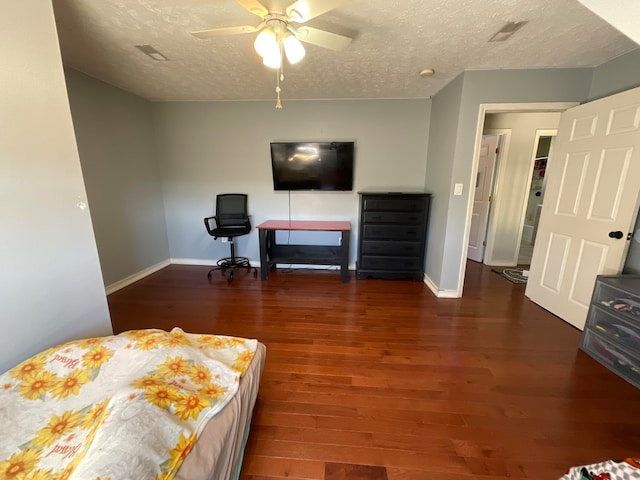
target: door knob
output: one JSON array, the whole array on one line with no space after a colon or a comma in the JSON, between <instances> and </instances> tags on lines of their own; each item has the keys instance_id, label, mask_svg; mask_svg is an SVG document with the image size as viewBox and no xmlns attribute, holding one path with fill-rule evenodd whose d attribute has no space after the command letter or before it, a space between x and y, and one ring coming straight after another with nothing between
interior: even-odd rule
<instances>
[{"instance_id":1,"label":"door knob","mask_svg":"<svg viewBox=\"0 0 640 480\"><path fill-rule=\"evenodd\" d=\"M608 235L610 238L621 239L624 235L622 231L610 231Z\"/></svg>"}]
</instances>

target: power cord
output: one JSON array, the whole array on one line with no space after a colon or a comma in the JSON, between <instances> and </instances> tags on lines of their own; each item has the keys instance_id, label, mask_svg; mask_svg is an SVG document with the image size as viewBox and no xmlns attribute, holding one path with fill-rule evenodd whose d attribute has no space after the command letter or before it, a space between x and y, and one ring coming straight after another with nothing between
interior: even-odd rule
<instances>
[{"instance_id":1,"label":"power cord","mask_svg":"<svg viewBox=\"0 0 640 480\"><path fill-rule=\"evenodd\" d=\"M288 217L289 225L291 222L291 190L289 190L288 193ZM288 245L292 244L290 242L291 231L289 228L288 232L288 236L287 243Z\"/></svg>"}]
</instances>

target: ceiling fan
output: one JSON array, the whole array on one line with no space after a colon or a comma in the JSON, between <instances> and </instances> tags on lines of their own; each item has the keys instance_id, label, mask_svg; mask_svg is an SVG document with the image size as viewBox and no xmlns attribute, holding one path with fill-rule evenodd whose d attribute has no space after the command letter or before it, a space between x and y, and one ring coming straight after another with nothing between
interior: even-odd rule
<instances>
[{"instance_id":1,"label":"ceiling fan","mask_svg":"<svg viewBox=\"0 0 640 480\"><path fill-rule=\"evenodd\" d=\"M211 29L191 32L195 37L205 39L218 36L251 33L258 32L254 44L255 51L263 58L263 63L269 67L277 70L276 83L276 109L282 109L280 97L281 90L280 83L284 78L282 63L284 55L291 64L299 62L305 55L305 50L301 41L337 51L345 49L353 39L349 37L304 25L300 25L335 8L346 0L297 0L286 8L283 13L280 8L274 8L270 10L257 0L234 0L250 12L260 17L263 21L256 26L246 25Z\"/></svg>"},{"instance_id":2,"label":"ceiling fan","mask_svg":"<svg viewBox=\"0 0 640 480\"><path fill-rule=\"evenodd\" d=\"M286 8L284 13L275 9L270 10L257 0L234 0L247 10L261 18L262 22L255 26L249 25L244 25L211 29L191 32L197 38L205 39L218 36L251 33L259 32L253 45L263 59L264 64L272 68L281 68L283 52L290 64L296 63L304 57L305 51L300 41L337 51L343 50L348 46L352 39L348 37L312 27L302 24L333 9L341 4L346 0L297 0Z\"/></svg>"}]
</instances>

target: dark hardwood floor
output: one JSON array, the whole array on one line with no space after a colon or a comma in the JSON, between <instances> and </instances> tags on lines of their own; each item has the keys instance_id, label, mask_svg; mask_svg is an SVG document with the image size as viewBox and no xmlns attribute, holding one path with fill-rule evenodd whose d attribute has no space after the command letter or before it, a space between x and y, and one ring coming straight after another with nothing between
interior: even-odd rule
<instances>
[{"instance_id":1,"label":"dark hardwood floor","mask_svg":"<svg viewBox=\"0 0 640 480\"><path fill-rule=\"evenodd\" d=\"M463 299L437 299L423 283L410 281L354 280L342 285L337 271L275 271L265 283L241 271L230 285L218 272L210 283L207 278L208 267L170 266L108 297L114 331L150 327L168 329L178 325L186 331L257 338L267 346L267 358L240 479L327 479L450 480L523 478L532 479L558 479L570 466L640 454L640 391L613 374L578 349L580 332L523 297L525 286L513 284L480 264L469 262Z\"/></svg>"}]
</instances>

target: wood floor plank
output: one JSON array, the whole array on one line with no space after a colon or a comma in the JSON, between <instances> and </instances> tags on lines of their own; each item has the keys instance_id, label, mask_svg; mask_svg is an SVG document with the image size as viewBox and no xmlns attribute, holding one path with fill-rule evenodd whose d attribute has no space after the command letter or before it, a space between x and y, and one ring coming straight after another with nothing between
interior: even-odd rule
<instances>
[{"instance_id":1,"label":"wood floor plank","mask_svg":"<svg viewBox=\"0 0 640 480\"><path fill-rule=\"evenodd\" d=\"M271 478L285 478L301 480L324 480L325 462L319 461L315 461L288 459L266 456L253 455L246 459L243 465L243 471L245 475L249 475L265 476Z\"/></svg>"},{"instance_id":2,"label":"wood floor plank","mask_svg":"<svg viewBox=\"0 0 640 480\"><path fill-rule=\"evenodd\" d=\"M557 479L571 466L630 456L640 451L640 416L633 414L640 403L640 391L616 376L579 350L580 332L524 297L524 286L503 281L488 267L469 261L462 299L437 299L421 281L352 280L344 285L335 271L273 271L265 282L239 272L232 284L219 274L207 280L208 267L171 265L107 297L115 333L138 328L170 329L177 325L186 331L257 338L267 346L267 357L240 480L277 479L324 480L327 472L334 476L385 471L388 480L456 480Z\"/></svg>"},{"instance_id":3,"label":"wood floor plank","mask_svg":"<svg viewBox=\"0 0 640 480\"><path fill-rule=\"evenodd\" d=\"M327 463L325 470L325 480L388 480L386 468L382 467L363 465L332 463Z\"/></svg>"}]
</instances>

